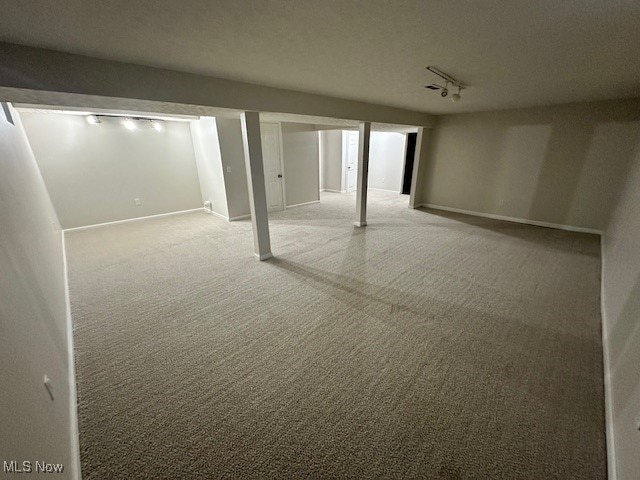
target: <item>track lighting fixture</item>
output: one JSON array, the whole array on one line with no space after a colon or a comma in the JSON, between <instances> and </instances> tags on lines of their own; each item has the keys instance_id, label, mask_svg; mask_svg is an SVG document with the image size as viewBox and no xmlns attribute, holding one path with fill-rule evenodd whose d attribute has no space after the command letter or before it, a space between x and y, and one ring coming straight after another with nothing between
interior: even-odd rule
<instances>
[{"instance_id":1,"label":"track lighting fixture","mask_svg":"<svg viewBox=\"0 0 640 480\"><path fill-rule=\"evenodd\" d=\"M436 83L425 85L425 88L432 90L441 90L440 96L444 98L448 96L450 87L457 87L458 91L450 97L453 102L458 102L461 98L461 92L466 86L466 85L433 66L427 66L427 70L444 80L444 86Z\"/></svg>"},{"instance_id":2,"label":"track lighting fixture","mask_svg":"<svg viewBox=\"0 0 640 480\"><path fill-rule=\"evenodd\" d=\"M147 124L153 129L159 132L163 131L165 127L164 122L168 120L173 122L173 119L164 118L142 117L127 116L127 117L117 114L92 114L88 112L82 112L88 124L94 125L103 123L103 119L119 119L121 124L127 129L132 131L138 129L142 124L138 122L149 122ZM177 121L186 121L184 120L174 120Z\"/></svg>"},{"instance_id":3,"label":"track lighting fixture","mask_svg":"<svg viewBox=\"0 0 640 480\"><path fill-rule=\"evenodd\" d=\"M131 130L131 131L136 129L136 125L133 119L129 118L125 118L122 122L122 125L129 130Z\"/></svg>"}]
</instances>

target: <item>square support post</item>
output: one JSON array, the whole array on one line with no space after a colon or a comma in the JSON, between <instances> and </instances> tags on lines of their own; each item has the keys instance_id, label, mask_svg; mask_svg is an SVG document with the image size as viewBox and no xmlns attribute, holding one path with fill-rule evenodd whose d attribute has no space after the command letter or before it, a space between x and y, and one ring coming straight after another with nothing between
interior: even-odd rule
<instances>
[{"instance_id":1,"label":"square support post","mask_svg":"<svg viewBox=\"0 0 640 480\"><path fill-rule=\"evenodd\" d=\"M426 163L427 149L429 146L429 137L432 129L422 127L418 129L416 141L416 146L415 150L410 191L409 208L415 209L421 206L422 196L422 184L421 180L422 170L424 167L421 163L421 159Z\"/></svg>"},{"instance_id":2,"label":"square support post","mask_svg":"<svg viewBox=\"0 0 640 480\"><path fill-rule=\"evenodd\" d=\"M243 145L245 160L254 243L254 254L261 260L266 260L272 257L270 242L265 182L261 138L259 112L244 112L241 117Z\"/></svg>"},{"instance_id":3,"label":"square support post","mask_svg":"<svg viewBox=\"0 0 640 480\"><path fill-rule=\"evenodd\" d=\"M368 172L369 164L370 136L371 126L371 122L362 122L359 126L358 168L357 177L356 217L355 225L359 227L363 227L367 225L366 217L367 205Z\"/></svg>"}]
</instances>

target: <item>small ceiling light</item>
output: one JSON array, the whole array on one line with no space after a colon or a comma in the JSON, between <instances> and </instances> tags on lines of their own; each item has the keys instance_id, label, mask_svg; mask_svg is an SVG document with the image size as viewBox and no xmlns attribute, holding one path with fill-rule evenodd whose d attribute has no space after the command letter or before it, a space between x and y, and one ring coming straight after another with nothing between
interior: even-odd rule
<instances>
[{"instance_id":1,"label":"small ceiling light","mask_svg":"<svg viewBox=\"0 0 640 480\"><path fill-rule=\"evenodd\" d=\"M153 129L159 132L163 130L163 126L162 123L156 120L151 120L150 122Z\"/></svg>"},{"instance_id":2,"label":"small ceiling light","mask_svg":"<svg viewBox=\"0 0 640 480\"><path fill-rule=\"evenodd\" d=\"M455 94L453 94L451 98L452 102L458 102L461 98L461 91L462 89L459 85L458 90L459 91Z\"/></svg>"},{"instance_id":3,"label":"small ceiling light","mask_svg":"<svg viewBox=\"0 0 640 480\"><path fill-rule=\"evenodd\" d=\"M87 124L88 123L92 125L93 125L101 123L101 121L98 117L98 116L91 114L86 117Z\"/></svg>"},{"instance_id":4,"label":"small ceiling light","mask_svg":"<svg viewBox=\"0 0 640 480\"><path fill-rule=\"evenodd\" d=\"M433 66L427 66L427 70L444 80L444 86L440 84L434 83L424 86L431 90L440 90L441 97L448 97L450 88L457 87L458 91L450 97L453 102L458 102L461 98L461 90L467 87L466 85Z\"/></svg>"},{"instance_id":5,"label":"small ceiling light","mask_svg":"<svg viewBox=\"0 0 640 480\"><path fill-rule=\"evenodd\" d=\"M123 126L129 130L134 130L136 129L136 125L134 121L130 118L125 118L122 122Z\"/></svg>"}]
</instances>

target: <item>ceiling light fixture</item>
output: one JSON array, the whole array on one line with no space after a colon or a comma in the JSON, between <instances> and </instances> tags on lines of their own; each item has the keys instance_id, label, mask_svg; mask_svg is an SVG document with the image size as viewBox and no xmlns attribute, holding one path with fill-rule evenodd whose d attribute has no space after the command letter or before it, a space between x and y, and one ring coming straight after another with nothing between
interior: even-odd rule
<instances>
[{"instance_id":1,"label":"ceiling light fixture","mask_svg":"<svg viewBox=\"0 0 640 480\"><path fill-rule=\"evenodd\" d=\"M136 129L136 125L132 118L125 118L122 122L123 126L129 130L131 130L131 131Z\"/></svg>"},{"instance_id":2,"label":"ceiling light fixture","mask_svg":"<svg viewBox=\"0 0 640 480\"><path fill-rule=\"evenodd\" d=\"M447 96L449 92L448 90L449 82L446 82L444 87L441 92L441 95L443 98Z\"/></svg>"},{"instance_id":3,"label":"ceiling light fixture","mask_svg":"<svg viewBox=\"0 0 640 480\"><path fill-rule=\"evenodd\" d=\"M151 120L150 123L152 128L157 131L159 132L163 130L163 124L160 122L156 120Z\"/></svg>"},{"instance_id":4,"label":"ceiling light fixture","mask_svg":"<svg viewBox=\"0 0 640 480\"><path fill-rule=\"evenodd\" d=\"M462 89L459 85L458 90L459 91L455 94L453 94L451 98L452 102L458 102L461 98L461 91Z\"/></svg>"},{"instance_id":5,"label":"ceiling light fixture","mask_svg":"<svg viewBox=\"0 0 640 480\"><path fill-rule=\"evenodd\" d=\"M458 102L461 98L461 91L467 86L444 72L433 66L426 66L427 70L444 80L444 86L436 83L425 85L425 88L432 90L441 90L441 97L448 97L450 87L457 87L458 91L450 97L453 102Z\"/></svg>"},{"instance_id":6,"label":"ceiling light fixture","mask_svg":"<svg viewBox=\"0 0 640 480\"><path fill-rule=\"evenodd\" d=\"M101 123L101 121L100 119L97 115L91 114L86 117L87 124L88 123L92 125L93 125Z\"/></svg>"}]
</instances>

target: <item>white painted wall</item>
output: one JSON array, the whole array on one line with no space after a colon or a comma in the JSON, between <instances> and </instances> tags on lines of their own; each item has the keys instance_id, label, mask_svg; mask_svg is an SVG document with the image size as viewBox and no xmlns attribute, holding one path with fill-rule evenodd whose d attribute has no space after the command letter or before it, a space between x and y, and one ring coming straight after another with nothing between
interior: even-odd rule
<instances>
[{"instance_id":1,"label":"white painted wall","mask_svg":"<svg viewBox=\"0 0 640 480\"><path fill-rule=\"evenodd\" d=\"M138 127L133 132L122 127L120 119L104 117L101 124L89 125L82 116L47 113L22 113L25 129L63 229L203 207L189 124L185 122L164 122L164 130L159 132L151 128L147 122L138 122ZM134 198L141 198L141 205L135 205Z\"/></svg>"},{"instance_id":2,"label":"white painted wall","mask_svg":"<svg viewBox=\"0 0 640 480\"><path fill-rule=\"evenodd\" d=\"M239 119L222 118L218 117L216 120L218 135L223 167L223 171L229 216L230 219L250 215L250 210L247 180L242 137L241 122Z\"/></svg>"},{"instance_id":3,"label":"white painted wall","mask_svg":"<svg viewBox=\"0 0 640 480\"><path fill-rule=\"evenodd\" d=\"M615 468L619 479L636 478L640 467L640 434L637 423L640 418L640 100L626 100L498 112L446 116L439 119L434 130L428 156L424 159L422 201L466 210L603 230L603 270L602 281L603 339L607 393L608 436L610 468Z\"/></svg>"},{"instance_id":4,"label":"white painted wall","mask_svg":"<svg viewBox=\"0 0 640 480\"><path fill-rule=\"evenodd\" d=\"M320 141L322 146L321 177L322 190L336 192L344 191L343 182L344 173L343 168L342 141L342 130L325 130L320 132Z\"/></svg>"},{"instance_id":5,"label":"white painted wall","mask_svg":"<svg viewBox=\"0 0 640 480\"><path fill-rule=\"evenodd\" d=\"M203 117L198 120L190 122L193 144L203 206L206 201L211 202L211 211L228 219L229 214L226 195L221 152L219 142L216 119L212 117Z\"/></svg>"},{"instance_id":6,"label":"white painted wall","mask_svg":"<svg viewBox=\"0 0 640 480\"><path fill-rule=\"evenodd\" d=\"M282 132L284 175L286 195L286 206L293 206L319 200L319 160L318 133L314 125L291 123L281 123Z\"/></svg>"},{"instance_id":7,"label":"white painted wall","mask_svg":"<svg viewBox=\"0 0 640 480\"><path fill-rule=\"evenodd\" d=\"M640 101L612 101L495 112L440 116L430 138L431 152L427 166L424 170L422 202L484 213L600 230L605 228L613 210L629 163L633 154L633 146L628 140L629 122L640 115Z\"/></svg>"},{"instance_id":8,"label":"white painted wall","mask_svg":"<svg viewBox=\"0 0 640 480\"><path fill-rule=\"evenodd\" d=\"M66 283L61 229L20 120L16 114L16 126L9 124L0 111L0 366L0 461L43 461L64 464L66 478L79 478L79 471L75 415L75 388L68 305L66 298ZM43 384L44 374L50 378L54 390L54 400L50 398Z\"/></svg>"},{"instance_id":9,"label":"white painted wall","mask_svg":"<svg viewBox=\"0 0 640 480\"><path fill-rule=\"evenodd\" d=\"M404 165L404 159L406 143L406 134L393 132L371 132L370 143L369 188L400 192L402 184L402 176ZM347 165L343 155L345 148L345 143L342 130L327 130L320 132L323 147L322 172L324 189L330 191L346 191ZM357 136L357 132L344 131L346 135L350 133ZM353 154L357 159L357 151Z\"/></svg>"},{"instance_id":10,"label":"white painted wall","mask_svg":"<svg viewBox=\"0 0 640 480\"><path fill-rule=\"evenodd\" d=\"M609 410L611 425L609 440L615 449L615 463L618 480L638 478L640 470L640 270L640 121L621 126L627 134L625 142L632 155L632 161L619 192L619 200L612 219L603 236L603 327L606 359L605 364L606 376L609 387Z\"/></svg>"},{"instance_id":11,"label":"white painted wall","mask_svg":"<svg viewBox=\"0 0 640 480\"><path fill-rule=\"evenodd\" d=\"M406 142L406 134L394 132L371 132L370 141L370 149L369 172L368 184L369 188L384 190L400 193L402 186L402 176L404 165L404 161Z\"/></svg>"}]
</instances>

